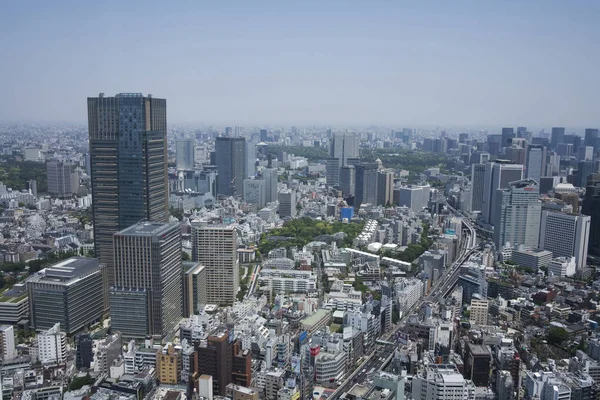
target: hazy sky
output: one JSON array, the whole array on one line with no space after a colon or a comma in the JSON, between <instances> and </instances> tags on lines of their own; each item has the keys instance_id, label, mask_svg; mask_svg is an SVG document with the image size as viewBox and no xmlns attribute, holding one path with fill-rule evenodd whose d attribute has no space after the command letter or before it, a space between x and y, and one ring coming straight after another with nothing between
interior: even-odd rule
<instances>
[{"instance_id":1,"label":"hazy sky","mask_svg":"<svg viewBox=\"0 0 600 400\"><path fill-rule=\"evenodd\" d=\"M0 10L0 121L87 121L86 98L103 92L110 96L120 92L140 92L168 99L168 121L235 124L308 123L325 124L476 125L600 127L600 1L478 1L301 1L125 1L3 1Z\"/></svg>"}]
</instances>

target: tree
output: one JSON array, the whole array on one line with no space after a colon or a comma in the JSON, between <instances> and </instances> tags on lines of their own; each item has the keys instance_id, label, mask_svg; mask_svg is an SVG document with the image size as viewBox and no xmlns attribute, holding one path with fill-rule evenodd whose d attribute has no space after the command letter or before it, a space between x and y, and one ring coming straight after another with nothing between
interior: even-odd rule
<instances>
[{"instance_id":1,"label":"tree","mask_svg":"<svg viewBox=\"0 0 600 400\"><path fill-rule=\"evenodd\" d=\"M183 251L182 252L182 261L191 261L191 257L190 256L187 252Z\"/></svg>"},{"instance_id":2,"label":"tree","mask_svg":"<svg viewBox=\"0 0 600 400\"><path fill-rule=\"evenodd\" d=\"M558 345L564 341L568 338L568 333L564 328L558 327L552 327L548 330L547 339L548 343L554 345Z\"/></svg>"}]
</instances>

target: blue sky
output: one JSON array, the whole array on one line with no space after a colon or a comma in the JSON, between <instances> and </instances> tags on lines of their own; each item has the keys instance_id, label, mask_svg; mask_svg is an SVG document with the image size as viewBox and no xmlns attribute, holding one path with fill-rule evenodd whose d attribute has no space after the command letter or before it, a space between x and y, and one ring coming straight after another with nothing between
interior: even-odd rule
<instances>
[{"instance_id":1,"label":"blue sky","mask_svg":"<svg viewBox=\"0 0 600 400\"><path fill-rule=\"evenodd\" d=\"M369 1L191 1L106 1L5 2L0 8L0 121L86 121L86 97L103 92L110 95L120 92L141 92L167 98L169 121L228 124L392 124L402 126L436 125L600 127L600 2L596 1Z\"/></svg>"}]
</instances>

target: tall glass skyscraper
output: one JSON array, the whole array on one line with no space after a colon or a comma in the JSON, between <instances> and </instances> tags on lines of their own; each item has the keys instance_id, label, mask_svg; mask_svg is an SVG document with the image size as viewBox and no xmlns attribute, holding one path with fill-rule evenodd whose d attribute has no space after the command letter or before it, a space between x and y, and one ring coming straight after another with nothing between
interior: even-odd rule
<instances>
[{"instance_id":1,"label":"tall glass skyscraper","mask_svg":"<svg viewBox=\"0 0 600 400\"><path fill-rule=\"evenodd\" d=\"M139 93L123 93L109 98L102 93L97 97L88 98L88 117L94 228L95 250L96 255L108 268L108 286L114 284L113 234L143 220L162 222L168 221L167 139L166 134L166 100L143 95Z\"/></svg>"},{"instance_id":2,"label":"tall glass skyscraper","mask_svg":"<svg viewBox=\"0 0 600 400\"><path fill-rule=\"evenodd\" d=\"M246 148L245 139L241 137L217 137L215 144L215 155L218 174L217 179L217 193L221 195L230 196L243 195L243 181L246 176Z\"/></svg>"}]
</instances>

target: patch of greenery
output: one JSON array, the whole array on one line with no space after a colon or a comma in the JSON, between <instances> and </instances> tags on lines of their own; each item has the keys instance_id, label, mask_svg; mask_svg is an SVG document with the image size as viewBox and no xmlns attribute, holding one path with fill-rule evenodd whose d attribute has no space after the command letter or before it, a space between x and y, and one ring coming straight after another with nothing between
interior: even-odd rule
<instances>
[{"instance_id":1,"label":"patch of greenery","mask_svg":"<svg viewBox=\"0 0 600 400\"><path fill-rule=\"evenodd\" d=\"M382 165L386 168L390 168L403 170L407 170L412 175L417 175L422 173L427 169L433 167L439 167L441 173L452 171L455 161L445 153L432 153L419 150L413 150L394 148L392 149L363 149L361 152L361 160L368 162L373 162L378 158L382 161Z\"/></svg>"},{"instance_id":2,"label":"patch of greenery","mask_svg":"<svg viewBox=\"0 0 600 400\"><path fill-rule=\"evenodd\" d=\"M548 330L547 339L548 343L554 345L559 345L568 338L568 333L564 328L558 327L552 327Z\"/></svg>"},{"instance_id":3,"label":"patch of greenery","mask_svg":"<svg viewBox=\"0 0 600 400\"><path fill-rule=\"evenodd\" d=\"M350 247L354 238L361 232L365 222L357 222L343 223L338 221L331 223L306 217L307 218L296 219L288 221L280 228L272 230L267 234L263 234L257 249L262 255L266 255L270 251L278 247L286 247L296 246L301 248L312 241L317 237L323 235L331 235L338 232L344 232L346 236L343 241L339 244L343 247ZM270 240L267 238L275 236L285 237L285 240Z\"/></svg>"},{"instance_id":4,"label":"patch of greenery","mask_svg":"<svg viewBox=\"0 0 600 400\"><path fill-rule=\"evenodd\" d=\"M82 388L82 387L86 385L90 385L94 383L94 379L91 377L89 373L88 374L82 377L75 377L71 382L68 387L68 391L78 390Z\"/></svg>"},{"instance_id":5,"label":"patch of greenery","mask_svg":"<svg viewBox=\"0 0 600 400\"><path fill-rule=\"evenodd\" d=\"M14 190L22 190L27 188L27 181L32 180L36 180L38 193L43 193L47 192L47 172L45 163L29 161L17 161L13 156L4 156L0 158L1 161L0 166L0 181Z\"/></svg>"}]
</instances>

